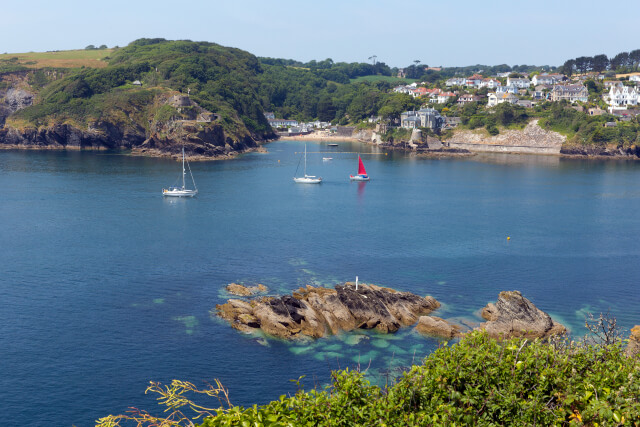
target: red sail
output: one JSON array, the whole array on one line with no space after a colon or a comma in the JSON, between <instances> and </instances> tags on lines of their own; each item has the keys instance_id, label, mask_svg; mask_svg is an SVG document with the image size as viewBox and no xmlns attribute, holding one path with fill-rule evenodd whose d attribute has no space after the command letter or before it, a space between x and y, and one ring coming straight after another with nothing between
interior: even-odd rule
<instances>
[{"instance_id":1,"label":"red sail","mask_svg":"<svg viewBox=\"0 0 640 427\"><path fill-rule=\"evenodd\" d=\"M367 173L361 158L359 155L359 160L358 175L367 175Z\"/></svg>"}]
</instances>

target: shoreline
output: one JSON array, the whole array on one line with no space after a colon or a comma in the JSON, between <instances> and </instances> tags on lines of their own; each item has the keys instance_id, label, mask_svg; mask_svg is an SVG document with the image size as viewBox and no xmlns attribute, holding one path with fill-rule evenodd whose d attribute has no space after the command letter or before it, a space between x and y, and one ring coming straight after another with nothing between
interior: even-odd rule
<instances>
[{"instance_id":1,"label":"shoreline","mask_svg":"<svg viewBox=\"0 0 640 427\"><path fill-rule=\"evenodd\" d=\"M362 140L355 137L341 136L333 136L325 132L314 131L313 133L304 135L290 136L281 136L277 139L286 141L291 140L307 140L325 142L359 142L368 143Z\"/></svg>"},{"instance_id":2,"label":"shoreline","mask_svg":"<svg viewBox=\"0 0 640 427\"><path fill-rule=\"evenodd\" d=\"M13 150L18 151L68 151L79 152L83 151L92 152L112 152L121 155L134 157L163 158L178 160L182 159L181 154L177 154L167 153L152 149L146 150L141 150L136 148L130 149L112 149L101 147L57 146L59 145L40 145L32 146L30 145L0 144L0 150L9 151ZM237 158L239 155L253 152L268 153L267 149L261 145L241 151L232 152L228 154L214 156L192 155L185 155L187 161L210 161L231 160Z\"/></svg>"}]
</instances>

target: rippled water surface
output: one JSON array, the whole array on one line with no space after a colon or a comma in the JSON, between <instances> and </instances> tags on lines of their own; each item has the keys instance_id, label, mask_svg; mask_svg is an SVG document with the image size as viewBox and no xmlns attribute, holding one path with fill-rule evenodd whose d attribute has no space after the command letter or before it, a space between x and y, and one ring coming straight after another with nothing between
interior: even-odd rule
<instances>
[{"instance_id":1,"label":"rippled water surface","mask_svg":"<svg viewBox=\"0 0 640 427\"><path fill-rule=\"evenodd\" d=\"M178 162L101 153L0 151L0 183L4 192L0 206L0 396L4 419L15 425L92 425L96 418L135 406L158 412L153 396L143 395L149 380L166 382L178 377L201 385L218 377L230 390L231 400L237 404L263 403L296 389L290 380L306 374L305 387L328 383L330 369L361 364L376 382L385 381L385 372L424 358L439 342L418 336L409 328L391 336L360 332L297 345L242 335L208 313L228 297L223 288L230 282L267 285L272 293L287 293L304 284L331 285L360 276L360 280L435 297L444 305L435 315L478 323L477 311L503 290L516 289L578 334L583 334L584 313L611 310L626 329L640 322L638 315L640 176L640 163L617 161L570 160L540 156L485 155L462 159L427 160L344 142L334 149L318 143L309 143L308 173L324 177L322 185L296 185L292 181L304 143L280 142L268 144L269 154L250 154L235 160L191 164L201 194L190 200L163 199L159 192L179 176ZM352 184L347 177L357 169L357 150L361 152L372 181Z\"/></svg>"}]
</instances>

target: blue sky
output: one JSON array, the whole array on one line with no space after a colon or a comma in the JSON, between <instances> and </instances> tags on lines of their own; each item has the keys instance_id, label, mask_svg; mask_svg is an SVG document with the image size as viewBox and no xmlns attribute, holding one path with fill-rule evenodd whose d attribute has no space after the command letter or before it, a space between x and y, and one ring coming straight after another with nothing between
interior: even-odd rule
<instances>
[{"instance_id":1,"label":"blue sky","mask_svg":"<svg viewBox=\"0 0 640 427\"><path fill-rule=\"evenodd\" d=\"M140 37L159 37L213 42L246 50L256 55L303 60L331 58L335 61L366 62L372 55L391 66L407 66L418 60L432 66L459 66L477 64L510 64L561 65L566 59L603 53L609 55L640 48L640 1L610 3L592 0L540 0L531 2L505 1L443 1L419 0L400 2L373 0L279 1L235 0L194 0L185 2L151 1L32 0L28 2L9 2L0 9L0 53L76 49L90 45L123 46Z\"/></svg>"}]
</instances>

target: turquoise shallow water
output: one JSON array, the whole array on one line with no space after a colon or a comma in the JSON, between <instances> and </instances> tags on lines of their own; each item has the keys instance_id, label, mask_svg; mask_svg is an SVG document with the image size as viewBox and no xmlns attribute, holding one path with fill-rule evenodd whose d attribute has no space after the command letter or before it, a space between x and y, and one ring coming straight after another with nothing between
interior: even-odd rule
<instances>
[{"instance_id":1,"label":"turquoise shallow water","mask_svg":"<svg viewBox=\"0 0 640 427\"><path fill-rule=\"evenodd\" d=\"M435 297L444 305L435 315L478 322L476 312L503 290L517 289L578 334L583 334L584 313L611 310L624 328L638 324L639 254L640 164L620 161L567 160L554 157L491 155L462 159L427 160L344 142L335 148L309 143L309 173L324 176L322 185L296 185L291 181L304 144L296 142L269 143L267 154L253 153L235 160L191 164L201 194L194 200L164 200L159 193L179 175L179 164L169 160L132 157L107 153L0 151L0 183L4 191L0 209L0 361L0 399L5 417L13 425L90 425L101 415L124 412L131 405L156 410L154 398L143 393L149 380L168 382L174 377L200 384L219 378L228 388L235 404L264 403L296 388L289 380L306 374L305 387L327 383L331 369L357 366L368 367L373 380L385 383L387 374L422 358L439 345L437 340L417 336L409 328L389 337L363 332L297 345L242 335L208 313L228 296L222 288L229 282L264 283L274 293L285 293L305 284L328 285L355 279ZM357 150L361 152L372 181L359 184L347 180L357 167ZM332 162L322 162L321 156L333 156Z\"/></svg>"}]
</instances>

